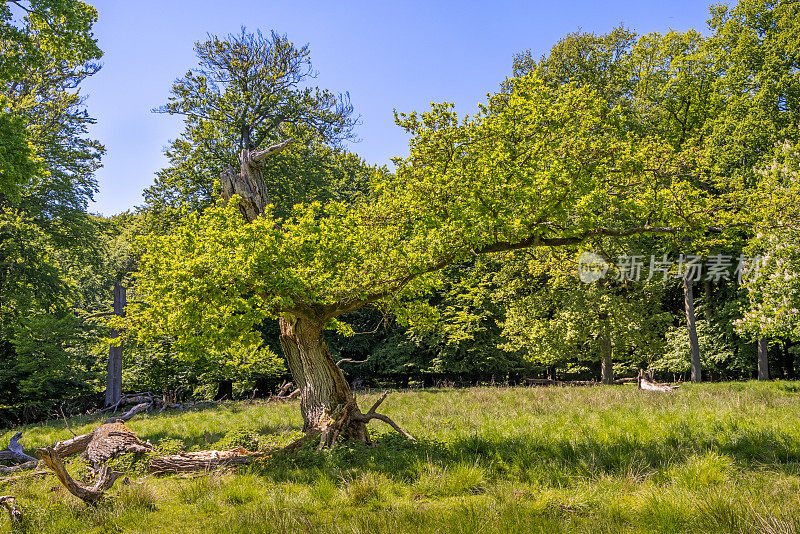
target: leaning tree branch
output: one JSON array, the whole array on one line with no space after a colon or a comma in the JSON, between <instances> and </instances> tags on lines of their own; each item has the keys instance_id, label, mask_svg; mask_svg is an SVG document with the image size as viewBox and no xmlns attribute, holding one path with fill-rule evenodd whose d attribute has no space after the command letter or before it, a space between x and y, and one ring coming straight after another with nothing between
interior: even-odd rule
<instances>
[{"instance_id":1,"label":"leaning tree branch","mask_svg":"<svg viewBox=\"0 0 800 534\"><path fill-rule=\"evenodd\" d=\"M38 449L37 453L42 461L53 471L61 482L71 493L85 502L90 503L96 503L103 495L104 491L110 488L121 474L112 470L109 466L103 466L100 471L100 476L96 484L90 488L77 483L69 474L64 464L63 457L59 453L55 447L45 447L47 448Z\"/></svg>"},{"instance_id":2,"label":"leaning tree branch","mask_svg":"<svg viewBox=\"0 0 800 534\"><path fill-rule=\"evenodd\" d=\"M288 147L294 142L294 138L289 138L281 142L270 146L264 149L250 152L248 151L246 160L255 163L260 162L269 157L282 151Z\"/></svg>"}]
</instances>

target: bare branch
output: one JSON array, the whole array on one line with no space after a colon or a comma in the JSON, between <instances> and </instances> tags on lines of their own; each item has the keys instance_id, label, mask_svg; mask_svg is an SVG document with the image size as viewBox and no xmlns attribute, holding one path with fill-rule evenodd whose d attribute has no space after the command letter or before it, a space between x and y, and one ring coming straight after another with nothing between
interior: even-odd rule
<instances>
[{"instance_id":1,"label":"bare branch","mask_svg":"<svg viewBox=\"0 0 800 534\"><path fill-rule=\"evenodd\" d=\"M248 155L248 159L253 162L258 162L262 161L268 157L280 152L287 148L295 141L292 137L281 142L261 150L250 152Z\"/></svg>"},{"instance_id":2,"label":"bare branch","mask_svg":"<svg viewBox=\"0 0 800 534\"><path fill-rule=\"evenodd\" d=\"M337 361L335 365L339 366L343 363L349 363L358 364L368 362L370 358L369 355L366 359L362 360L354 360L351 358L343 358Z\"/></svg>"}]
</instances>

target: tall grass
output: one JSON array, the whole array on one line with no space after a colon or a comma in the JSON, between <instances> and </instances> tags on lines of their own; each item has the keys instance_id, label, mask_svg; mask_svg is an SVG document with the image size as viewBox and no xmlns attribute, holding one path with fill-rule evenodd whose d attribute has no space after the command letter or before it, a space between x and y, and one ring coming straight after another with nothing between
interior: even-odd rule
<instances>
[{"instance_id":1,"label":"tall grass","mask_svg":"<svg viewBox=\"0 0 800 534\"><path fill-rule=\"evenodd\" d=\"M324 453L308 448L290 454L276 453L236 473L220 473L191 478L143 476L143 463L121 462L128 469L132 484L118 484L97 507L88 507L61 489L52 477L5 485L1 492L15 495L27 518L20 529L27 532L620 532L798 532L800 520L800 383L753 383L687 385L672 394L641 392L630 386L571 388L484 388L398 392L388 396L383 409L420 440L414 444L374 423L375 448L345 442ZM244 443L266 449L293 440L301 423L297 404L229 404L204 410L144 415L128 423L139 435L166 450L211 448ZM24 429L23 443L30 450L71 436L61 420ZM101 418L80 417L69 420L74 432L88 432ZM369 407L377 395L362 395L361 404ZM0 446L13 434L9 430L0 440Z\"/></svg>"}]
</instances>

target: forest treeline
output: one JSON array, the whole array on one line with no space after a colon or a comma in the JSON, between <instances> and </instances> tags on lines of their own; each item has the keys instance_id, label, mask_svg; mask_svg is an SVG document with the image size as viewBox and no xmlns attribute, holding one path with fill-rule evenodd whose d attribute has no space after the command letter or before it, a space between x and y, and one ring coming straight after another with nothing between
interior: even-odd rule
<instances>
[{"instance_id":1,"label":"forest treeline","mask_svg":"<svg viewBox=\"0 0 800 534\"><path fill-rule=\"evenodd\" d=\"M197 66L176 81L158 112L184 116L184 131L167 147L168 166L158 172L140 207L108 218L90 213L104 147L86 133L95 118L79 90L83 80L99 71L101 52L91 32L97 10L78 0L3 1L0 5L0 401L0 424L45 417L60 409L80 411L104 402L110 344L122 344L122 390L200 398L265 396L290 377L275 316L257 309L298 311L303 300L334 308L325 318L327 346L349 380L368 387L522 382L526 377L608 381L649 368L664 380L704 379L795 378L800 335L800 201L800 3L793 0L742 0L733 7L712 6L708 30L639 35L621 26L604 35L578 32L565 36L540 58L529 50L512 57L509 73L474 118L459 118L452 104L437 104L424 113L396 114L397 124L411 135L410 154L396 158L393 168L372 165L348 150L358 105L342 94L310 86L311 51L274 32L213 36L196 44ZM221 201L239 192L230 169L256 169L266 187L254 217L271 217L275 224L240 227L231 217L249 216L249 199ZM114 285L127 288L128 317L113 314ZM238 271L249 259L269 288ZM243 244L244 259L218 245L233 240ZM604 276L585 279L588 256ZM268 278L275 269L288 274L281 280ZM386 265L409 267L398 275Z\"/></svg>"}]
</instances>

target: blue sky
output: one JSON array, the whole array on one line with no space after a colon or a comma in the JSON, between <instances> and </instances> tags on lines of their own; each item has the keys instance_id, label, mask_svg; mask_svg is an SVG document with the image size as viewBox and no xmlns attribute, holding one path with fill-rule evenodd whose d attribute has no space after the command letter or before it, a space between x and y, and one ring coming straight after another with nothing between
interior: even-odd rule
<instances>
[{"instance_id":1,"label":"blue sky","mask_svg":"<svg viewBox=\"0 0 800 534\"><path fill-rule=\"evenodd\" d=\"M104 53L102 70L83 85L89 111L99 121L91 133L107 146L104 166L97 174L100 190L90 211L110 216L142 204L141 191L153 182L154 172L166 165L162 149L181 131L180 119L149 112L166 101L172 82L196 64L192 44L209 34L237 33L241 27L284 33L297 44L309 43L319 86L342 92L347 90L362 122L356 133L361 141L349 147L370 162L382 164L407 153L407 136L394 124L392 111L425 110L431 102L452 101L461 113L473 113L478 103L510 73L513 54L530 48L538 58L562 36L577 29L604 33L620 23L640 33L690 29L706 30L709 0L650 1L596 0L461 2L450 1L388 2L315 2L220 0L86 0L97 8L99 17L94 32Z\"/></svg>"}]
</instances>

